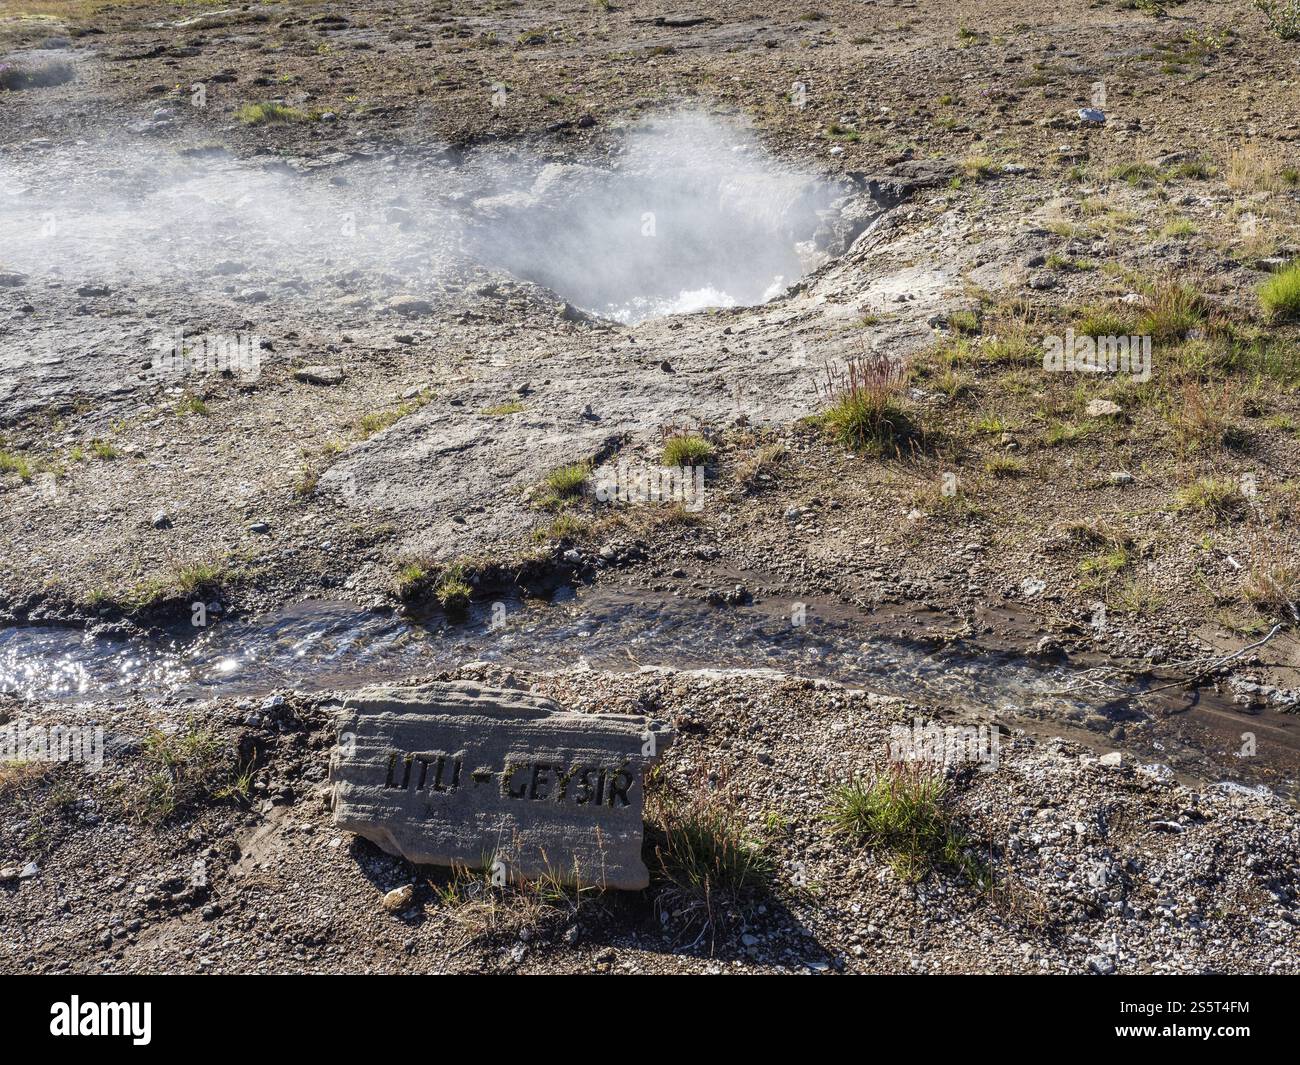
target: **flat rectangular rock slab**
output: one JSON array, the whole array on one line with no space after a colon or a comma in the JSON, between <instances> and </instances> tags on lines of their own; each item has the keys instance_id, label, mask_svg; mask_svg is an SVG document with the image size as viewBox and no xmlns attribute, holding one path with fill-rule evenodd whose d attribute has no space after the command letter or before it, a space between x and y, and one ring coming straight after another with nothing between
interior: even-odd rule
<instances>
[{"instance_id":1,"label":"flat rectangular rock slab","mask_svg":"<svg viewBox=\"0 0 1300 1065\"><path fill-rule=\"evenodd\" d=\"M673 736L658 723L640 716L566 712L551 701L519 691L457 681L409 687L381 686L359 690L347 699L339 719L339 743L331 759L333 823L415 863L498 869L515 880L550 874L565 882L636 890L648 886L649 873L642 859L644 772L670 744Z\"/></svg>"}]
</instances>

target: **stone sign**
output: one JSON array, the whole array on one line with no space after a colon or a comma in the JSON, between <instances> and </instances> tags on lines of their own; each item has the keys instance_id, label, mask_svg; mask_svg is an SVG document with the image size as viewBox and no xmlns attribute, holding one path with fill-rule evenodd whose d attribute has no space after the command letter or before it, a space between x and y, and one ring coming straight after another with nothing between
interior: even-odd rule
<instances>
[{"instance_id":1,"label":"stone sign","mask_svg":"<svg viewBox=\"0 0 1300 1065\"><path fill-rule=\"evenodd\" d=\"M629 889L646 888L650 877L642 858L644 772L671 743L672 735L661 724L639 716L568 712L550 701L524 692L459 681L408 687L373 687L358 691L345 702L339 723L339 742L331 761L333 823L415 863L489 869L502 881L550 874L566 882Z\"/></svg>"}]
</instances>

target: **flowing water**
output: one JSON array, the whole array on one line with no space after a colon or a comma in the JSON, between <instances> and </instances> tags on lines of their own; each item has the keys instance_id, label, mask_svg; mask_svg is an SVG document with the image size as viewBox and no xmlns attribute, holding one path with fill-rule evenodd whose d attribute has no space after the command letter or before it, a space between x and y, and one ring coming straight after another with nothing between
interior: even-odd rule
<instances>
[{"instance_id":1,"label":"flowing water","mask_svg":"<svg viewBox=\"0 0 1300 1065\"><path fill-rule=\"evenodd\" d=\"M601 588L561 589L547 602L532 599L476 604L468 616L453 623L439 614L416 621L339 602L306 601L264 619L224 621L209 628L145 638L98 638L70 628L38 627L0 629L0 690L56 701L129 697L259 695L281 687L314 690L349 687L483 661L529 670L562 669L584 662L596 670L634 670L642 666L726 669L771 669L806 678L826 679L961 711L974 719L1021 727L1038 736L1065 735L1100 749L1118 748L1200 780L1260 785L1291 795L1300 765L1300 720L1294 715L1247 712L1209 689L1150 698L1061 694L1082 667L954 643L940 647L894 639L838 604L810 604L804 625L794 625L789 613L759 603L723 608L686 598ZM1244 732L1259 734L1259 758L1237 757Z\"/></svg>"}]
</instances>

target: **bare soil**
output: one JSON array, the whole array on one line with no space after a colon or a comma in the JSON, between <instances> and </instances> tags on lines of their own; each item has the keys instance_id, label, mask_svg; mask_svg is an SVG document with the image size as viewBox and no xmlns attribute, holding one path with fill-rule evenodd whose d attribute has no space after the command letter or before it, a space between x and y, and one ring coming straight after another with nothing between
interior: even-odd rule
<instances>
[{"instance_id":1,"label":"bare soil","mask_svg":"<svg viewBox=\"0 0 1300 1065\"><path fill-rule=\"evenodd\" d=\"M432 604L442 575L463 572L480 599L504 587L592 583L709 599L840 600L899 630L1156 677L1192 680L1213 699L1224 750L1253 727L1278 773L1294 772L1300 617L1300 328L1260 303L1258 286L1300 253L1300 44L1278 40L1251 3L1169 3L1163 15L1117 2L871 3L444 3L144 4L18 0L0 12L0 62L24 69L0 91L0 311L0 625L105 626L140 635L189 617L196 600L245 619L314 596L418 613ZM644 700L687 724L664 773L715 790L774 861L766 887L724 902L710 924L661 881L643 896L448 902L445 873L413 868L331 832L321 793L334 694L180 704L162 692L71 708L0 696L8 720L100 721L121 738L105 772L3 770L0 903L6 971L536 971L1296 971L1297 825L1290 802L1096 762L1101 750L1012 731L1001 771L954 777L953 807L998 874L991 892L948 870L907 886L881 857L832 836L822 816L829 786L879 764L890 724L947 713L790 678L574 670L516 678L596 713ZM616 162L633 131L685 112L749 130L769 157L843 191L826 259L774 301L622 324L585 314L557 292L465 256L424 209L474 214L465 194L504 160L596 166ZM198 246L129 227L77 258L33 256L45 217L61 250L87 235L57 225L108 187L157 205L177 183L216 196L226 175L301 211L382 233L388 259L314 241L258 240L258 198L245 205L253 238L210 230ZM665 438L685 426L713 444L703 509L545 500L546 474L565 463L658 463ZM854 449L824 427L828 373L873 350L907 365L895 401L914 430L893 449ZM261 372L161 380L147 371L155 338L175 331L256 334ZM1070 331L1151 335L1151 376L1044 372L1043 339ZM213 743L202 786L168 815L141 803L155 767L146 739L161 725ZM274 101L295 110L292 121L249 124L239 109ZM231 765L254 765L255 786L222 792ZM409 882L413 904L392 915L379 899ZM301 371L321 365L342 371L320 384Z\"/></svg>"}]
</instances>

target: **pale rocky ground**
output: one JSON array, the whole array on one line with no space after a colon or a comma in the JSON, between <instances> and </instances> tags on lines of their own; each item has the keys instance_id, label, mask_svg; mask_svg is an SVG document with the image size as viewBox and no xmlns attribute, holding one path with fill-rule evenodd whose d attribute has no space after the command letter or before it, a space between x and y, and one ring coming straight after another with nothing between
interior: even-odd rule
<instances>
[{"instance_id":1,"label":"pale rocky ground","mask_svg":"<svg viewBox=\"0 0 1300 1065\"><path fill-rule=\"evenodd\" d=\"M1221 404L1246 446L1188 449L1171 429L1184 399L1172 352L1157 347L1156 386L1134 395L1114 381L1046 381L1035 365L959 364L965 391L946 393L936 368L912 382L907 402L936 445L895 461L860 457L799 420L820 411L823 367L869 345L926 366L960 310L983 313L982 345L1024 320L1035 335L1058 330L1083 306L1134 297L1141 281L1169 274L1193 280L1214 310L1296 345L1295 328L1261 322L1253 291L1266 272L1300 251L1296 186L1277 176L1298 164L1297 44L1277 41L1247 2L1173 4L1166 19L1114 4L948 3L701 4L697 6L556 4L267 4L211 11L147 4L20 3L0 14L0 62L74 61L73 81L0 96L0 453L28 464L0 465L0 621L146 629L186 617L195 593L243 619L310 596L390 606L402 566L473 562L482 599L523 572L540 583L591 582L713 601L736 586L782 605L821 596L868 612L876 626L1098 663L1210 661L1284 626L1267 647L1203 688L1226 760L1243 729L1257 730L1274 771L1294 780L1300 654L1287 618L1257 609L1245 592L1256 563L1297 557L1298 381L1230 375ZM411 912L384 913L382 892L427 875L332 833L319 794L329 742L322 697L294 695L256 726L257 707L129 699L80 708L0 702L9 717L101 719L124 737L121 757L88 789L62 772L6 792L1 866L38 872L0 885L9 969L298 970L843 968L870 971L1294 971L1297 829L1291 805L1093 761L1120 738L1086 748L1008 739L1004 769L959 782L958 810L997 851L1010 897L988 899L939 874L913 891L827 833L819 818L827 785L879 756L887 723L913 709L797 681L591 673L526 678L582 708L610 710L642 697L704 724L675 748L668 772L698 781L714 771L780 863L769 898L747 901L709 955L647 896L606 899L474 936L421 885ZM603 165L635 128L685 110L745 127L778 165L828 181L840 197L823 237L832 256L771 304L622 324L588 318L554 293L469 254L443 220L491 221L466 190L494 192L504 162ZM701 424L717 448L705 511L689 524L659 510L575 508L585 527L554 536L531 491L554 466L600 457L655 461L664 425ZM122 816L112 782L135 787L146 775L134 749L153 723L191 716L219 723L223 752L246 732L268 745L255 803L206 800L161 827ZM147 371L156 339L178 330L262 336L260 377L157 382ZM1178 492L1200 476L1259 482L1247 516L1220 523L1179 508ZM1121 571L1094 582L1080 574L1094 550L1070 538L1071 523L1100 520L1133 544ZM311 122L245 127L236 108L274 98L318 117ZM954 470L977 514L946 513L937 486ZM1109 91L1104 128L1077 121L1101 80ZM1123 416L1103 422L1084 414L1095 398L1118 400ZM1135 161L1162 175L1130 184L1114 170ZM1058 422L1091 434L1059 446L1046 441ZM211 207L246 190L233 225ZM1205 178L1169 173L1189 157L1209 164ZM988 464L1011 455L1023 475L995 477ZM212 573L197 594L180 578L199 565ZM306 366L337 368L320 385L298 377ZM187 888L196 859L209 885ZM1234 149L1255 161L1234 178Z\"/></svg>"},{"instance_id":2,"label":"pale rocky ground","mask_svg":"<svg viewBox=\"0 0 1300 1065\"><path fill-rule=\"evenodd\" d=\"M11 795L3 836L6 852L34 858L35 873L0 885L5 928L0 964L6 971L141 972L719 972L1296 972L1297 828L1292 808L1276 798L1174 783L1150 766L1102 764L1097 753L1073 744L1003 736L996 772L961 771L954 780L962 822L1000 871L997 889L986 896L958 878L936 874L914 888L900 882L878 855L832 835L823 817L827 788L880 762L895 726L910 726L921 708L802 679L648 670L630 677L578 671L533 676L475 666L455 675L497 684L525 685L580 711L650 713L673 723L680 733L664 768L672 781L725 793L774 861L768 886L720 909L719 931L703 937L661 881L640 893L591 893L540 904L506 900L490 918L471 907L448 905L434 890L446 873L414 867L334 830L322 795L336 697L172 706L155 719L179 725L188 717L217 727L225 744L264 751L250 808L206 803L165 833L122 817L117 786L139 781L139 755L124 732L137 713L125 707L109 720L117 748L86 794L72 767L59 777L78 791L54 812L47 792ZM395 915L380 906L386 893L413 884L412 900Z\"/></svg>"}]
</instances>

